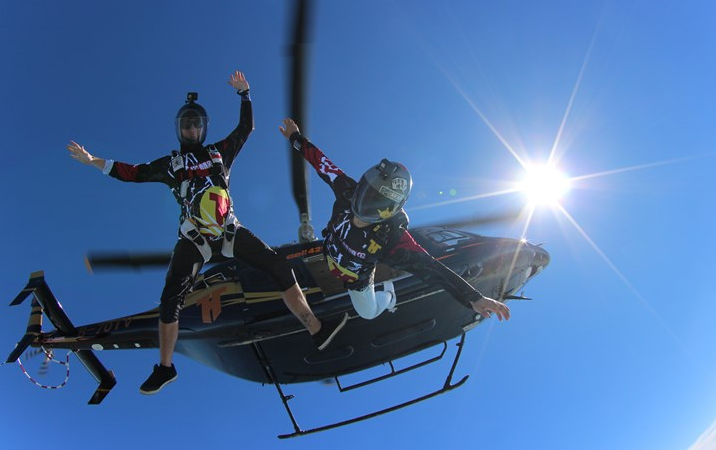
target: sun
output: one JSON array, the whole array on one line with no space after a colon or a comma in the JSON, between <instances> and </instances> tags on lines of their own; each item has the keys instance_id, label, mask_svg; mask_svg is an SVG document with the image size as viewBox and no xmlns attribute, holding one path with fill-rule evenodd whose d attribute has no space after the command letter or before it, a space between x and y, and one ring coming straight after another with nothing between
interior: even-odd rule
<instances>
[{"instance_id":1,"label":"sun","mask_svg":"<svg viewBox=\"0 0 716 450\"><path fill-rule=\"evenodd\" d=\"M558 205L560 200L567 194L570 189L571 185L569 177L552 165L534 165L526 167L526 173L524 179L518 184L517 189L523 193L532 205L553 206Z\"/></svg>"}]
</instances>

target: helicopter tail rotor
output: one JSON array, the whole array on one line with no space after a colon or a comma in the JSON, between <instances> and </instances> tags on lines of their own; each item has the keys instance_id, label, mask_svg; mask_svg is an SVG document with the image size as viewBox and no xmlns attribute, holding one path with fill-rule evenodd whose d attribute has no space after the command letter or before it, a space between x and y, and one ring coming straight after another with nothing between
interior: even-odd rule
<instances>
[{"instance_id":1,"label":"helicopter tail rotor","mask_svg":"<svg viewBox=\"0 0 716 450\"><path fill-rule=\"evenodd\" d=\"M51 355L42 348L37 348L28 351L24 354L26 362L34 358L38 355L43 354L44 358L38 369L38 375L43 376L47 375L49 372L49 364L51 360Z\"/></svg>"},{"instance_id":2,"label":"helicopter tail rotor","mask_svg":"<svg viewBox=\"0 0 716 450\"><path fill-rule=\"evenodd\" d=\"M41 341L42 333L42 313L46 315L57 329L57 333L63 336L77 336L78 332L45 281L43 271L31 273L29 282L9 305L14 306L21 304L31 293L33 296L32 307L26 333L10 354L7 360L8 363L15 362L26 349L32 344L43 345ZM88 403L93 404L99 404L116 384L114 374L106 369L92 351L87 349L75 350L75 354L89 372L100 384Z\"/></svg>"}]
</instances>

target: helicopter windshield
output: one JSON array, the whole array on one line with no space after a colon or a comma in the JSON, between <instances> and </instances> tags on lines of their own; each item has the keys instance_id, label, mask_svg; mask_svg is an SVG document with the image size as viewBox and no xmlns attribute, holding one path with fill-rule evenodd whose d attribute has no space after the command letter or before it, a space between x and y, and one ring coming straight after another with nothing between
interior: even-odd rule
<instances>
[{"instance_id":1,"label":"helicopter windshield","mask_svg":"<svg viewBox=\"0 0 716 450\"><path fill-rule=\"evenodd\" d=\"M473 235L452 229L440 228L432 228L422 229L418 228L411 230L411 232L420 245L424 247L430 253L431 251L440 252L452 251L475 239Z\"/></svg>"},{"instance_id":2,"label":"helicopter windshield","mask_svg":"<svg viewBox=\"0 0 716 450\"><path fill-rule=\"evenodd\" d=\"M457 231L451 230L443 229L432 232L425 234L429 239L435 243L440 244L444 246L453 246L458 244L462 241L471 239L468 235Z\"/></svg>"}]
</instances>

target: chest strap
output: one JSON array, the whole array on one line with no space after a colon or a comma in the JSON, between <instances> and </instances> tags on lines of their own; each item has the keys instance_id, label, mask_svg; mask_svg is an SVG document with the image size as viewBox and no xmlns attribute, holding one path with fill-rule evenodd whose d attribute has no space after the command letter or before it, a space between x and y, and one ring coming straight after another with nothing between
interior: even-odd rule
<instances>
[{"instance_id":1,"label":"chest strap","mask_svg":"<svg viewBox=\"0 0 716 450\"><path fill-rule=\"evenodd\" d=\"M171 167L176 179L181 181L180 188L180 196L183 200L187 197L189 183L191 178L187 174L184 155L174 149L171 153ZM228 185L225 174L222 156L213 144L205 148L212 161L211 175L219 178L221 182L221 187L228 190Z\"/></svg>"}]
</instances>

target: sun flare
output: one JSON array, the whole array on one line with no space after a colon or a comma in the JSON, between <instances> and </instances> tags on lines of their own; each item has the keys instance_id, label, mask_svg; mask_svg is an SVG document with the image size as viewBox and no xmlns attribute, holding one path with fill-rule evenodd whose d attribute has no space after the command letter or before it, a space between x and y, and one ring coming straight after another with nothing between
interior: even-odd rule
<instances>
[{"instance_id":1,"label":"sun flare","mask_svg":"<svg viewBox=\"0 0 716 450\"><path fill-rule=\"evenodd\" d=\"M563 173L553 166L548 165L527 167L525 177L518 185L518 190L524 193L531 204L538 205L547 205L552 206L558 204L561 199L567 194L571 186L570 179Z\"/></svg>"}]
</instances>

